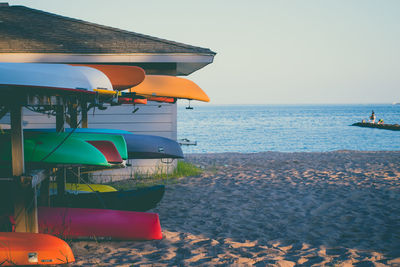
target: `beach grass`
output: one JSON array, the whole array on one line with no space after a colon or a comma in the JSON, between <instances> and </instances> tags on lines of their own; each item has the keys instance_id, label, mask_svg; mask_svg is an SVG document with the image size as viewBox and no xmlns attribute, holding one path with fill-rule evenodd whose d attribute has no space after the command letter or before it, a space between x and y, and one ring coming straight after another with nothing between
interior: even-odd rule
<instances>
[{"instance_id":1,"label":"beach grass","mask_svg":"<svg viewBox=\"0 0 400 267\"><path fill-rule=\"evenodd\" d=\"M118 190L127 190L140 187L145 187L154 185L159 184L170 184L178 182L178 178L194 176L200 175L204 171L191 163L183 161L178 161L176 169L172 173L156 172L156 174L140 173L135 173L132 179L123 180L107 183L112 186Z\"/></svg>"}]
</instances>

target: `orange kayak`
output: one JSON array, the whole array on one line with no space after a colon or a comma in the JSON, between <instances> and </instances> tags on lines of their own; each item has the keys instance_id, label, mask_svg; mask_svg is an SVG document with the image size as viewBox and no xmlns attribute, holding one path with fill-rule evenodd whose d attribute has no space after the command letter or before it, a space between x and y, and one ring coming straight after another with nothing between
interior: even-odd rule
<instances>
[{"instance_id":1,"label":"orange kayak","mask_svg":"<svg viewBox=\"0 0 400 267\"><path fill-rule=\"evenodd\" d=\"M138 85L129 89L129 93L137 93L135 94L153 98L158 97L162 97L183 99L196 100L205 102L209 102L210 100L206 93L196 84L192 81L184 78L171 76L155 75L146 75L144 81Z\"/></svg>"},{"instance_id":2,"label":"orange kayak","mask_svg":"<svg viewBox=\"0 0 400 267\"><path fill-rule=\"evenodd\" d=\"M109 79L114 89L119 91L130 88L136 86L142 82L145 78L145 72L142 68L135 66L113 65L91 64L72 64L75 66L84 66L94 68L104 73Z\"/></svg>"},{"instance_id":3,"label":"orange kayak","mask_svg":"<svg viewBox=\"0 0 400 267\"><path fill-rule=\"evenodd\" d=\"M66 242L56 237L47 234L27 233L5 232L0 232L0 265L3 266L26 265L45 265L64 264L74 262L75 259L71 249Z\"/></svg>"}]
</instances>

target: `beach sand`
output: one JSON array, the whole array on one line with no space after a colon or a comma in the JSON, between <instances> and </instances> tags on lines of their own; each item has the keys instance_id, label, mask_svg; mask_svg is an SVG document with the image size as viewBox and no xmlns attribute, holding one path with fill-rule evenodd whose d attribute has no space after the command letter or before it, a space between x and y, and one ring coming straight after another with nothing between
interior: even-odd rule
<instances>
[{"instance_id":1,"label":"beach sand","mask_svg":"<svg viewBox=\"0 0 400 267\"><path fill-rule=\"evenodd\" d=\"M71 242L76 259L75 265L84 266L102 265L107 266L151 265L160 266L220 265L289 266L400 266L400 152L374 152L336 151L323 153L288 153L270 152L246 154L236 153L206 154L191 154L186 156L186 160L205 169L204 173L196 177L181 178L177 184L168 184L163 200L153 212L159 213L164 239L157 241L127 242L107 242L83 241Z\"/></svg>"}]
</instances>

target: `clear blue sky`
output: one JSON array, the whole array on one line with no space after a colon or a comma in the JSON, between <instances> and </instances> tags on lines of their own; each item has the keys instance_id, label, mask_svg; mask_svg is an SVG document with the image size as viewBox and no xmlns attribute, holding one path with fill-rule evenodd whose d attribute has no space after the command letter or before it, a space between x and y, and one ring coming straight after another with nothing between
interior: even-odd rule
<instances>
[{"instance_id":1,"label":"clear blue sky","mask_svg":"<svg viewBox=\"0 0 400 267\"><path fill-rule=\"evenodd\" d=\"M212 104L274 104L335 103L385 103L400 102L400 0L315 0L291 1L287 0L219 1L205 0L201 1L109 0L70 0L66 1L46 0L15 0L8 2L12 5L22 5L62 15L202 47L206 47L218 53L214 63L189 76L205 90L210 97Z\"/></svg>"}]
</instances>

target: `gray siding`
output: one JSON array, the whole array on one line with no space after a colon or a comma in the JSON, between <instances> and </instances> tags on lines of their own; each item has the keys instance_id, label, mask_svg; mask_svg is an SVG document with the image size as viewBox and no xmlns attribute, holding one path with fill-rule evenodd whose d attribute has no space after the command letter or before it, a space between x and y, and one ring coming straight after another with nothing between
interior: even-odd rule
<instances>
[{"instance_id":1,"label":"gray siding","mask_svg":"<svg viewBox=\"0 0 400 267\"><path fill-rule=\"evenodd\" d=\"M175 140L177 139L177 104L162 104L148 101L150 102L146 105L135 105L140 109L132 115L135 106L129 105L113 106L104 111L96 110L94 117L91 112L88 114L89 128L103 128L127 130L128 131L139 134L144 134L161 136Z\"/></svg>"}]
</instances>

